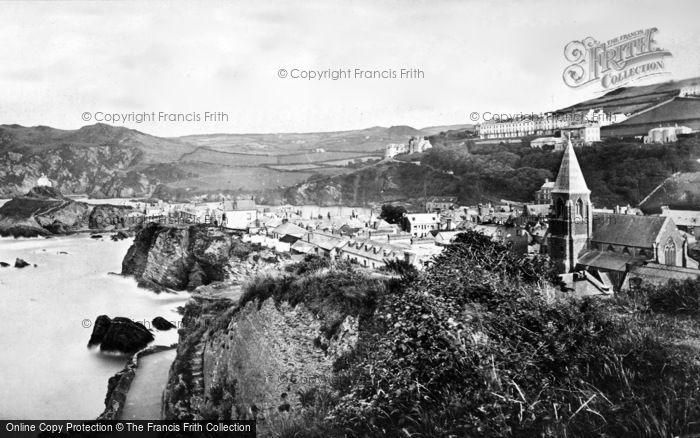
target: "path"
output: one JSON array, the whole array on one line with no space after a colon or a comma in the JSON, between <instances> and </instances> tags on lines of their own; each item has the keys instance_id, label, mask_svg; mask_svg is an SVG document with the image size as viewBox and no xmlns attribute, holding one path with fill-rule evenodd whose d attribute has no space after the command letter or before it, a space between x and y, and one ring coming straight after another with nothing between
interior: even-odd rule
<instances>
[{"instance_id":1,"label":"path","mask_svg":"<svg viewBox=\"0 0 700 438\"><path fill-rule=\"evenodd\" d=\"M157 420L161 418L161 410L162 394L167 382L170 367L176 357L176 348L140 357L136 375L130 387L125 405L120 420Z\"/></svg>"}]
</instances>

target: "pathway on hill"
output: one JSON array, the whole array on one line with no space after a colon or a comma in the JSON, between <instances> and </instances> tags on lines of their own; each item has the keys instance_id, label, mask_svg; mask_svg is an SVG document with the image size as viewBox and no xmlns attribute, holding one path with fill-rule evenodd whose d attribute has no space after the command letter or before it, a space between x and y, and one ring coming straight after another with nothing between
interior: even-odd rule
<instances>
[{"instance_id":1,"label":"pathway on hill","mask_svg":"<svg viewBox=\"0 0 700 438\"><path fill-rule=\"evenodd\" d=\"M139 359L136 375L130 387L120 420L161 420L161 409L162 395L167 382L170 367L176 357L176 348L144 356Z\"/></svg>"}]
</instances>

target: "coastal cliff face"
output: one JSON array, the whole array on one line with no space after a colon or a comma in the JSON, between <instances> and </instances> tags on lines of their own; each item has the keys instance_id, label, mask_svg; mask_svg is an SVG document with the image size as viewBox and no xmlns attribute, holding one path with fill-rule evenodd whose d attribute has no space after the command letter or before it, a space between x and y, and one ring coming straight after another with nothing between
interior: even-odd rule
<instances>
[{"instance_id":1,"label":"coastal cliff face","mask_svg":"<svg viewBox=\"0 0 700 438\"><path fill-rule=\"evenodd\" d=\"M249 271L254 273L266 260L276 262L279 256L269 251L255 251L252 245L242 242L239 237L223 229L199 225L180 227L149 224L137 234L122 263L122 275L134 275L141 286L154 289L193 290L197 287L215 282L230 280L234 281Z\"/></svg>"},{"instance_id":2,"label":"coastal cliff face","mask_svg":"<svg viewBox=\"0 0 700 438\"><path fill-rule=\"evenodd\" d=\"M358 318L348 315L329 340L323 332L323 320L302 303L293 306L288 302L277 303L271 298L263 301L253 300L240 307L232 302L215 301L199 298L188 304L185 328L181 330L176 361L173 365L164 395L163 411L166 419L258 419L260 432L283 417L297 414L310 403L315 394L333 391L335 362L355 347L358 339Z\"/></svg>"},{"instance_id":3,"label":"coastal cliff face","mask_svg":"<svg viewBox=\"0 0 700 438\"><path fill-rule=\"evenodd\" d=\"M23 196L11 199L0 208L0 235L6 236L25 237L59 234L88 230L107 230L117 228L123 228L126 223L125 218L132 211L131 207L121 206L91 205L81 202L77 202L63 196L60 191L49 187L35 187Z\"/></svg>"}]
</instances>

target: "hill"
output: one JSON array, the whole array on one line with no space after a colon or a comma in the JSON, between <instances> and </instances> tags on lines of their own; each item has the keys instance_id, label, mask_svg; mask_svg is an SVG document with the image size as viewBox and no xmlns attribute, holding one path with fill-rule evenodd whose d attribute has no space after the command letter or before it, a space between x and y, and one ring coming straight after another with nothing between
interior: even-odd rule
<instances>
[{"instance_id":1,"label":"hill","mask_svg":"<svg viewBox=\"0 0 700 438\"><path fill-rule=\"evenodd\" d=\"M556 111L555 113L566 113L583 111L587 111L591 109L602 109L607 113L633 113L657 104L678 95L680 91L683 87L700 85L700 77L696 77L678 81L670 81L651 85L631 87L622 87L611 91L597 98L591 99Z\"/></svg>"},{"instance_id":2,"label":"hill","mask_svg":"<svg viewBox=\"0 0 700 438\"><path fill-rule=\"evenodd\" d=\"M9 125L0 125L0 198L16 196L30 190L44 172L64 194L87 194L93 197L146 197L155 194L167 197L181 198L226 192L268 192L300 183L312 177L334 176L350 172L361 161L382 159L385 144L406 142L411 135L422 135L420 131L407 126L381 127L339 132L284 134L220 134L165 138L156 137L134 130L102 124L96 124L75 130L60 130L45 126L28 127Z\"/></svg>"},{"instance_id":3,"label":"hill","mask_svg":"<svg viewBox=\"0 0 700 438\"><path fill-rule=\"evenodd\" d=\"M429 196L458 196L460 203L470 204L508 199L513 201L530 202L546 178L555 179L563 153L534 149L521 145L477 145L468 138L454 139L447 134L430 138L435 146L423 153L400 157L402 161L384 162L341 176L322 178L302 183L285 191L287 202L360 205L388 202L393 200L416 201ZM643 198L668 177L677 172L700 172L700 138L683 138L677 144L663 145L645 145L613 139L597 146L578 148L576 153L589 188L592 192L592 202L598 207L613 207L617 205L639 205ZM700 195L691 199L700 200Z\"/></svg>"}]
</instances>

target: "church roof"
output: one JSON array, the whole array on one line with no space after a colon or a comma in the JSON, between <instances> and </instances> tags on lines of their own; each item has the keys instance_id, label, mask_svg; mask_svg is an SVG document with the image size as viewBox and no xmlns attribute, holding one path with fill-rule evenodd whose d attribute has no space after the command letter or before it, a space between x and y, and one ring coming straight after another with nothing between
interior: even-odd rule
<instances>
[{"instance_id":1,"label":"church roof","mask_svg":"<svg viewBox=\"0 0 700 438\"><path fill-rule=\"evenodd\" d=\"M636 247L652 247L660 233L667 219L666 217L658 216L644 216L620 214L595 214L593 218L593 233L591 239L592 241Z\"/></svg>"},{"instance_id":2,"label":"church roof","mask_svg":"<svg viewBox=\"0 0 700 438\"><path fill-rule=\"evenodd\" d=\"M569 140L565 150L557 177L552 192L555 193L569 193L588 194L590 191L587 186L574 151L571 141Z\"/></svg>"}]
</instances>

